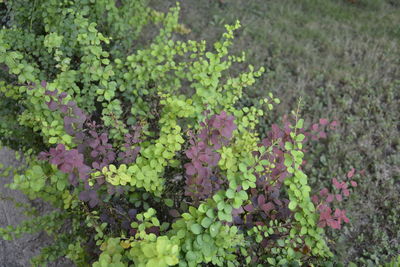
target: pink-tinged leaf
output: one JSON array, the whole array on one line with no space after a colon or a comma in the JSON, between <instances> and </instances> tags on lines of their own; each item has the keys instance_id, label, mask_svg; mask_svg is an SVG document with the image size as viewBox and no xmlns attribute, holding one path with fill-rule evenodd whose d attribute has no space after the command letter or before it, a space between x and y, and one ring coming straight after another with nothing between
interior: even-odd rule
<instances>
[{"instance_id":1,"label":"pink-tinged leaf","mask_svg":"<svg viewBox=\"0 0 400 267\"><path fill-rule=\"evenodd\" d=\"M71 125L74 121L74 119L72 117L66 116L64 118L64 125Z\"/></svg>"},{"instance_id":2,"label":"pink-tinged leaf","mask_svg":"<svg viewBox=\"0 0 400 267\"><path fill-rule=\"evenodd\" d=\"M318 131L319 129L319 125L317 124L313 124L311 128L313 131Z\"/></svg>"},{"instance_id":3,"label":"pink-tinged leaf","mask_svg":"<svg viewBox=\"0 0 400 267\"><path fill-rule=\"evenodd\" d=\"M47 160L49 158L50 154L46 152L40 152L38 156L38 159L41 160Z\"/></svg>"},{"instance_id":4,"label":"pink-tinged leaf","mask_svg":"<svg viewBox=\"0 0 400 267\"><path fill-rule=\"evenodd\" d=\"M58 105L54 100L50 100L50 102L47 102L47 104L49 108L51 111L55 111L57 109Z\"/></svg>"},{"instance_id":5,"label":"pink-tinged leaf","mask_svg":"<svg viewBox=\"0 0 400 267\"><path fill-rule=\"evenodd\" d=\"M327 136L325 132L321 131L320 133L319 131L319 138L327 138Z\"/></svg>"},{"instance_id":6,"label":"pink-tinged leaf","mask_svg":"<svg viewBox=\"0 0 400 267\"><path fill-rule=\"evenodd\" d=\"M269 240L270 239L265 238L261 241L260 245L265 248L268 246Z\"/></svg>"},{"instance_id":7,"label":"pink-tinged leaf","mask_svg":"<svg viewBox=\"0 0 400 267\"><path fill-rule=\"evenodd\" d=\"M223 119L227 118L227 113L225 111L221 111L220 115L217 115L222 119Z\"/></svg>"},{"instance_id":8,"label":"pink-tinged leaf","mask_svg":"<svg viewBox=\"0 0 400 267\"><path fill-rule=\"evenodd\" d=\"M329 194L326 199L327 202L329 203L333 201L334 199L334 195L333 194Z\"/></svg>"},{"instance_id":9,"label":"pink-tinged leaf","mask_svg":"<svg viewBox=\"0 0 400 267\"><path fill-rule=\"evenodd\" d=\"M320 221L319 221L317 225L318 227L322 228L326 227L326 221L324 220Z\"/></svg>"},{"instance_id":10,"label":"pink-tinged leaf","mask_svg":"<svg viewBox=\"0 0 400 267\"><path fill-rule=\"evenodd\" d=\"M271 127L272 129L273 139L277 139L283 137L284 134L283 133L277 124L273 124Z\"/></svg>"},{"instance_id":11,"label":"pink-tinged leaf","mask_svg":"<svg viewBox=\"0 0 400 267\"><path fill-rule=\"evenodd\" d=\"M333 177L332 182L335 187L335 188L340 189L341 188L341 184L340 184L335 177L334 179Z\"/></svg>"},{"instance_id":12,"label":"pink-tinged leaf","mask_svg":"<svg viewBox=\"0 0 400 267\"><path fill-rule=\"evenodd\" d=\"M336 194L336 197L337 201L342 201L342 195L340 194Z\"/></svg>"},{"instance_id":13,"label":"pink-tinged leaf","mask_svg":"<svg viewBox=\"0 0 400 267\"><path fill-rule=\"evenodd\" d=\"M274 201L276 205L281 206L283 205L281 204L283 204L281 200L277 199L273 199L273 203Z\"/></svg>"},{"instance_id":14,"label":"pink-tinged leaf","mask_svg":"<svg viewBox=\"0 0 400 267\"><path fill-rule=\"evenodd\" d=\"M81 191L79 194L79 199L82 201L86 202L90 200L90 195L88 190L84 190L86 191Z\"/></svg>"},{"instance_id":15,"label":"pink-tinged leaf","mask_svg":"<svg viewBox=\"0 0 400 267\"><path fill-rule=\"evenodd\" d=\"M342 189L343 193L346 197L350 195L350 193L348 189L343 189L343 191Z\"/></svg>"},{"instance_id":16,"label":"pink-tinged leaf","mask_svg":"<svg viewBox=\"0 0 400 267\"><path fill-rule=\"evenodd\" d=\"M342 218L344 222L349 223L350 221L348 217L346 216L345 211L343 211L343 215Z\"/></svg>"},{"instance_id":17,"label":"pink-tinged leaf","mask_svg":"<svg viewBox=\"0 0 400 267\"><path fill-rule=\"evenodd\" d=\"M336 229L340 229L341 227L340 222L336 220L332 219L330 220L328 220L327 223L331 228Z\"/></svg>"},{"instance_id":18,"label":"pink-tinged leaf","mask_svg":"<svg viewBox=\"0 0 400 267\"><path fill-rule=\"evenodd\" d=\"M63 92L59 95L59 99L61 100L66 97L67 97L67 93Z\"/></svg>"},{"instance_id":19,"label":"pink-tinged leaf","mask_svg":"<svg viewBox=\"0 0 400 267\"><path fill-rule=\"evenodd\" d=\"M322 204L318 207L318 211L320 212L320 218L325 219L327 219L331 217L331 213L332 211L330 207L324 204Z\"/></svg>"},{"instance_id":20,"label":"pink-tinged leaf","mask_svg":"<svg viewBox=\"0 0 400 267\"><path fill-rule=\"evenodd\" d=\"M353 181L350 181L352 187L357 187L357 182Z\"/></svg>"},{"instance_id":21,"label":"pink-tinged leaf","mask_svg":"<svg viewBox=\"0 0 400 267\"><path fill-rule=\"evenodd\" d=\"M233 127L225 127L221 129L220 130L221 135L225 137L226 138L230 139L232 137Z\"/></svg>"},{"instance_id":22,"label":"pink-tinged leaf","mask_svg":"<svg viewBox=\"0 0 400 267\"><path fill-rule=\"evenodd\" d=\"M56 90L52 91L48 90L46 90L45 94L44 92L45 95L56 96L58 92L57 88Z\"/></svg>"},{"instance_id":23,"label":"pink-tinged leaf","mask_svg":"<svg viewBox=\"0 0 400 267\"><path fill-rule=\"evenodd\" d=\"M68 111L68 107L65 105L60 105L59 108L61 113L66 114Z\"/></svg>"},{"instance_id":24,"label":"pink-tinged leaf","mask_svg":"<svg viewBox=\"0 0 400 267\"><path fill-rule=\"evenodd\" d=\"M336 127L340 124L336 121L332 121L330 125L331 130L332 129L336 129Z\"/></svg>"},{"instance_id":25,"label":"pink-tinged leaf","mask_svg":"<svg viewBox=\"0 0 400 267\"><path fill-rule=\"evenodd\" d=\"M327 125L328 124L328 120L325 118L321 118L319 121L320 124L323 125Z\"/></svg>"},{"instance_id":26,"label":"pink-tinged leaf","mask_svg":"<svg viewBox=\"0 0 400 267\"><path fill-rule=\"evenodd\" d=\"M102 133L100 136L100 138L103 143L107 143L108 139L108 137L107 133Z\"/></svg>"},{"instance_id":27,"label":"pink-tinged leaf","mask_svg":"<svg viewBox=\"0 0 400 267\"><path fill-rule=\"evenodd\" d=\"M90 130L89 133L93 138L98 138L99 137L97 132L92 130Z\"/></svg>"},{"instance_id":28,"label":"pink-tinged leaf","mask_svg":"<svg viewBox=\"0 0 400 267\"><path fill-rule=\"evenodd\" d=\"M311 198L312 202L316 205L318 204L319 200L318 196L317 195L313 195Z\"/></svg>"},{"instance_id":29,"label":"pink-tinged leaf","mask_svg":"<svg viewBox=\"0 0 400 267\"><path fill-rule=\"evenodd\" d=\"M88 141L89 146L93 148L93 149L100 145L100 143L99 139L95 139Z\"/></svg>"},{"instance_id":30,"label":"pink-tinged leaf","mask_svg":"<svg viewBox=\"0 0 400 267\"><path fill-rule=\"evenodd\" d=\"M355 169L353 167L347 174L347 178L352 178L353 177L355 173Z\"/></svg>"},{"instance_id":31,"label":"pink-tinged leaf","mask_svg":"<svg viewBox=\"0 0 400 267\"><path fill-rule=\"evenodd\" d=\"M73 108L75 105L76 107L76 102L74 101L68 101L67 106Z\"/></svg>"},{"instance_id":32,"label":"pink-tinged leaf","mask_svg":"<svg viewBox=\"0 0 400 267\"><path fill-rule=\"evenodd\" d=\"M198 158L199 160L205 163L207 163L210 159L209 155L205 154L206 153L201 153Z\"/></svg>"},{"instance_id":33,"label":"pink-tinged leaf","mask_svg":"<svg viewBox=\"0 0 400 267\"><path fill-rule=\"evenodd\" d=\"M96 169L100 169L100 166L98 162L93 162L92 165L93 168Z\"/></svg>"},{"instance_id":34,"label":"pink-tinged leaf","mask_svg":"<svg viewBox=\"0 0 400 267\"><path fill-rule=\"evenodd\" d=\"M260 195L257 200L258 204L260 207L265 203L265 199L264 195Z\"/></svg>"},{"instance_id":35,"label":"pink-tinged leaf","mask_svg":"<svg viewBox=\"0 0 400 267\"><path fill-rule=\"evenodd\" d=\"M95 150L91 151L90 155L94 158L98 156L99 154L99 152Z\"/></svg>"},{"instance_id":36,"label":"pink-tinged leaf","mask_svg":"<svg viewBox=\"0 0 400 267\"><path fill-rule=\"evenodd\" d=\"M169 209L169 214L173 217L175 218L180 217L180 213L175 209L171 209L170 211Z\"/></svg>"},{"instance_id":37,"label":"pink-tinged leaf","mask_svg":"<svg viewBox=\"0 0 400 267\"><path fill-rule=\"evenodd\" d=\"M346 215L346 211L344 210L336 209L334 215L339 222L340 224L341 220L342 220L347 223L349 223L349 220Z\"/></svg>"},{"instance_id":38,"label":"pink-tinged leaf","mask_svg":"<svg viewBox=\"0 0 400 267\"><path fill-rule=\"evenodd\" d=\"M319 195L322 197L327 195L329 191L328 190L327 188L322 188L324 189L320 190Z\"/></svg>"},{"instance_id":39,"label":"pink-tinged leaf","mask_svg":"<svg viewBox=\"0 0 400 267\"><path fill-rule=\"evenodd\" d=\"M258 226L263 226L266 224L262 223L264 222L259 221L255 222L255 225Z\"/></svg>"},{"instance_id":40,"label":"pink-tinged leaf","mask_svg":"<svg viewBox=\"0 0 400 267\"><path fill-rule=\"evenodd\" d=\"M137 232L137 229L131 229L130 228L129 233L131 236L135 236Z\"/></svg>"},{"instance_id":41,"label":"pink-tinged leaf","mask_svg":"<svg viewBox=\"0 0 400 267\"><path fill-rule=\"evenodd\" d=\"M244 206L244 209L249 212L255 211L254 210L254 208L252 204L247 204L249 205Z\"/></svg>"},{"instance_id":42,"label":"pink-tinged leaf","mask_svg":"<svg viewBox=\"0 0 400 267\"><path fill-rule=\"evenodd\" d=\"M194 168L193 164L189 163L187 163L183 166L186 168L186 174L191 176L195 174L196 173L196 169Z\"/></svg>"},{"instance_id":43,"label":"pink-tinged leaf","mask_svg":"<svg viewBox=\"0 0 400 267\"><path fill-rule=\"evenodd\" d=\"M274 204L271 202L269 202L263 205L262 206L262 210L266 213L267 213L275 208Z\"/></svg>"},{"instance_id":44,"label":"pink-tinged leaf","mask_svg":"<svg viewBox=\"0 0 400 267\"><path fill-rule=\"evenodd\" d=\"M338 209L335 209L334 216L338 219L340 219L342 216L342 210Z\"/></svg>"},{"instance_id":45,"label":"pink-tinged leaf","mask_svg":"<svg viewBox=\"0 0 400 267\"><path fill-rule=\"evenodd\" d=\"M215 134L213 130L213 134L212 134L210 139L212 144L216 146L220 145L219 144L220 139L219 132L217 132L217 130Z\"/></svg>"}]
</instances>

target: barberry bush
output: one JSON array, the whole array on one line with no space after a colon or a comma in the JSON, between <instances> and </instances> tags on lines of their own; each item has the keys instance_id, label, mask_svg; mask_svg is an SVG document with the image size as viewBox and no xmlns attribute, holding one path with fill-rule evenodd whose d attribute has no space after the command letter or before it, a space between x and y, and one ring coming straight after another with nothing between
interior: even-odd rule
<instances>
[{"instance_id":1,"label":"barberry bush","mask_svg":"<svg viewBox=\"0 0 400 267\"><path fill-rule=\"evenodd\" d=\"M54 243L32 260L33 265L39 266L63 256L69 258L78 266L197 266L205 263L211 266L283 266L328 262L332 257L324 232L325 226L337 229L349 221L344 210L334 205L350 194L351 188L357 186L352 169L344 180L333 178L333 189L323 188L317 195L308 184L308 176L303 170L305 149L311 141L326 137L326 130L336 128L339 122L323 119L307 128L298 110L293 111L280 127L274 123L269 131L260 135L257 124L280 102L272 94L247 107L239 103L244 89L252 86L264 70L248 66L248 71L236 74L230 69L245 60L245 55L230 55L229 50L239 23L229 25L219 41L208 47L205 42L183 41L187 28L178 22L179 5L164 14L149 8L144 1L85 0L75 1L66 0L20 1L2 3L7 10L0 34L0 107L0 144L13 148L26 161L26 166L15 170L10 188L20 190L32 199L41 199L52 204L56 210L51 213L35 217L19 225L0 229L0 237L9 240L21 235L44 230L54 238Z\"/></svg>"}]
</instances>

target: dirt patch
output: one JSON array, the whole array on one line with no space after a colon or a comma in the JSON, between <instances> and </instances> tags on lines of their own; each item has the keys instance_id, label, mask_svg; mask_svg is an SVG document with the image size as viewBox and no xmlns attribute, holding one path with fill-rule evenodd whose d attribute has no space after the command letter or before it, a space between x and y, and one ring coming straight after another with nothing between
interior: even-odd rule
<instances>
[{"instance_id":1,"label":"dirt patch","mask_svg":"<svg viewBox=\"0 0 400 267\"><path fill-rule=\"evenodd\" d=\"M39 253L41 248L47 245L51 244L51 239L44 233L37 233L39 234L25 235L22 238L10 241L7 241L0 239L0 267L21 267L30 266L30 259ZM27 218L23 213L23 208L16 208L14 203L7 199L14 199L14 201L21 203L33 203L20 192L8 188L3 185L11 182L12 176L11 173L9 176L0 178L0 227L4 227L11 225L15 226L17 225ZM11 150L5 148L0 150L0 163L4 165L5 168L9 166L16 166L20 163L15 159L14 152ZM61 259L56 262L48 265L55 267L70 267L75 265L66 259ZM35 201L35 206L42 214L51 211L51 207L39 202Z\"/></svg>"}]
</instances>

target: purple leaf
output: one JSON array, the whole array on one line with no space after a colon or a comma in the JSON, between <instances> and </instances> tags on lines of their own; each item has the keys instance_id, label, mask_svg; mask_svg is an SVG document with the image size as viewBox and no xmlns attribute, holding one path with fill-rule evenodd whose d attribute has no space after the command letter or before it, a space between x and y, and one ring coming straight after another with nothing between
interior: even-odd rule
<instances>
[{"instance_id":1,"label":"purple leaf","mask_svg":"<svg viewBox=\"0 0 400 267\"><path fill-rule=\"evenodd\" d=\"M249 204L245 206L244 209L249 212L253 212L254 210L254 208L252 204Z\"/></svg>"},{"instance_id":2,"label":"purple leaf","mask_svg":"<svg viewBox=\"0 0 400 267\"><path fill-rule=\"evenodd\" d=\"M265 199L264 195L259 195L261 196L258 196L257 201L259 207L260 205L260 207L265 203Z\"/></svg>"},{"instance_id":3,"label":"purple leaf","mask_svg":"<svg viewBox=\"0 0 400 267\"><path fill-rule=\"evenodd\" d=\"M134 220L137 213L137 210L135 209L130 209L128 212L129 217L133 220L133 218Z\"/></svg>"},{"instance_id":4,"label":"purple leaf","mask_svg":"<svg viewBox=\"0 0 400 267\"><path fill-rule=\"evenodd\" d=\"M51 111L55 111L58 107L58 104L53 100L49 100L51 101L47 103L48 106Z\"/></svg>"},{"instance_id":5,"label":"purple leaf","mask_svg":"<svg viewBox=\"0 0 400 267\"><path fill-rule=\"evenodd\" d=\"M275 208L275 205L271 202L269 202L261 206L262 210L266 213L267 213Z\"/></svg>"},{"instance_id":6,"label":"purple leaf","mask_svg":"<svg viewBox=\"0 0 400 267\"><path fill-rule=\"evenodd\" d=\"M169 213L172 217L176 218L180 217L180 213L175 209L171 209L170 211L169 209Z\"/></svg>"}]
</instances>

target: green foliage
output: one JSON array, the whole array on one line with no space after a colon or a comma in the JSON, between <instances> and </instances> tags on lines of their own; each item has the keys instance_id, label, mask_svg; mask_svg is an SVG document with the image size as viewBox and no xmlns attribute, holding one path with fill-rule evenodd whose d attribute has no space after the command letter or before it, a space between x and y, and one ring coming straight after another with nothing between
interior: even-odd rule
<instances>
[{"instance_id":1,"label":"green foliage","mask_svg":"<svg viewBox=\"0 0 400 267\"><path fill-rule=\"evenodd\" d=\"M220 213L218 210L218 217L215 209L211 205L215 206L216 203L209 199L210 202L201 204L197 209L193 207L189 207L189 212L182 214L182 218L177 220L172 226L172 230L169 234L171 238L178 241L182 251L186 256L180 260L179 266L198 266L196 265L203 262L221 266L227 264L235 267L238 263L234 254L238 246L244 243L243 235L238 233L238 228L234 226L223 225L220 220ZM232 209L228 204L226 209Z\"/></svg>"},{"instance_id":2,"label":"green foliage","mask_svg":"<svg viewBox=\"0 0 400 267\"><path fill-rule=\"evenodd\" d=\"M132 247L129 253L136 266L173 266L179 263L179 248L178 244L174 243L173 241L169 240L167 236L161 236L156 239L157 240L151 241L144 240L131 243Z\"/></svg>"},{"instance_id":3,"label":"green foliage","mask_svg":"<svg viewBox=\"0 0 400 267\"><path fill-rule=\"evenodd\" d=\"M393 258L392 261L389 262L384 264L383 266L386 267L395 267L400 265L400 256L396 257L398 258Z\"/></svg>"}]
</instances>

